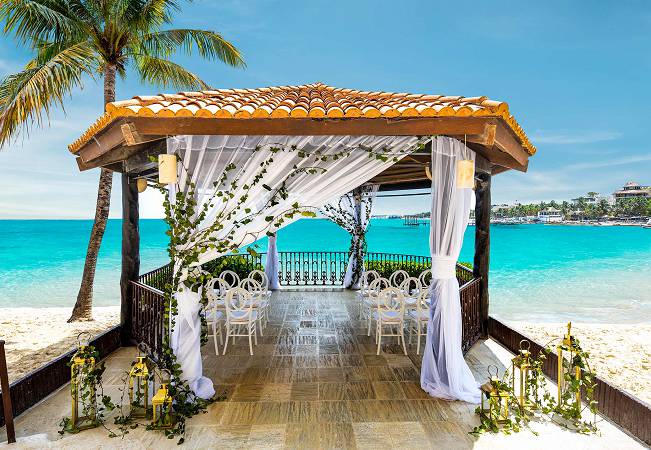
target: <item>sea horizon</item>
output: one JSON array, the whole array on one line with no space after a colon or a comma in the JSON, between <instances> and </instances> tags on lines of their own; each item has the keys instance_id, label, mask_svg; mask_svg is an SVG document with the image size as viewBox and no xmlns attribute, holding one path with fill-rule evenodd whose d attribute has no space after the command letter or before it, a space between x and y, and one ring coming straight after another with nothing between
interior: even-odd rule
<instances>
[{"instance_id":1,"label":"sea horizon","mask_svg":"<svg viewBox=\"0 0 651 450\"><path fill-rule=\"evenodd\" d=\"M491 264L490 283L491 315L513 321L562 322L568 320L599 323L639 323L651 321L651 230L631 227L593 227L529 225L491 226ZM31 307L73 307L76 298L92 220L74 219L2 219L0 225L0 308ZM326 219L309 219L296 222L278 231L278 251L347 251L349 244L349 234ZM368 251L429 256L429 226L404 227L401 219L372 219L368 234ZM98 262L94 294L94 306L119 305L119 284L121 257L121 219L109 219ZM141 274L168 262L165 231L166 225L162 219L141 219ZM459 261L473 262L474 227L468 227ZM258 252L266 252L266 238L256 243Z\"/></svg>"}]
</instances>

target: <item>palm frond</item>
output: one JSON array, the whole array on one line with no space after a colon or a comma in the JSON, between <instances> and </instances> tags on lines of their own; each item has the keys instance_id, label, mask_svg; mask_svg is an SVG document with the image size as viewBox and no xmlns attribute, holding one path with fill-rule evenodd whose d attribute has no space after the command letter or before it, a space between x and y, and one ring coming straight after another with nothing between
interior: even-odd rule
<instances>
[{"instance_id":1,"label":"palm frond","mask_svg":"<svg viewBox=\"0 0 651 450\"><path fill-rule=\"evenodd\" d=\"M13 32L22 42L31 42L35 40L56 40L63 39L70 40L80 35L82 31L79 22L69 14L65 2L50 0L1 0L0 5L0 20L5 22L4 29L5 33Z\"/></svg>"},{"instance_id":2,"label":"palm frond","mask_svg":"<svg viewBox=\"0 0 651 450\"><path fill-rule=\"evenodd\" d=\"M164 24L172 22L172 13L180 11L180 6L178 1L174 0L145 0L144 4L141 9L141 20L140 24L149 27L148 30L156 29L157 28Z\"/></svg>"},{"instance_id":3,"label":"palm frond","mask_svg":"<svg viewBox=\"0 0 651 450\"><path fill-rule=\"evenodd\" d=\"M29 123L34 122L40 126L43 120L43 113L48 117L52 107L56 105L63 105L64 97L70 93L73 88L82 86L82 77L84 73L92 74L97 66L96 55L86 42L82 42L63 48L54 45L46 48L34 60L29 63L23 71L7 77L0 82L0 147L5 144L22 129L28 133Z\"/></svg>"},{"instance_id":4,"label":"palm frond","mask_svg":"<svg viewBox=\"0 0 651 450\"><path fill-rule=\"evenodd\" d=\"M190 72L181 66L167 60L148 55L137 54L133 56L138 73L143 81L156 84L164 88L168 87L172 87L178 90L189 89L195 90L202 89L207 89L210 87L196 75Z\"/></svg>"},{"instance_id":5,"label":"palm frond","mask_svg":"<svg viewBox=\"0 0 651 450\"><path fill-rule=\"evenodd\" d=\"M212 31L191 29L175 29L154 32L147 34L140 39L140 46L144 49L144 53L159 57L168 57L180 50L187 54L192 54L195 47L201 57L208 59L218 59L229 65L236 67L245 67L245 63L240 52L235 46L225 39L218 33Z\"/></svg>"}]
</instances>

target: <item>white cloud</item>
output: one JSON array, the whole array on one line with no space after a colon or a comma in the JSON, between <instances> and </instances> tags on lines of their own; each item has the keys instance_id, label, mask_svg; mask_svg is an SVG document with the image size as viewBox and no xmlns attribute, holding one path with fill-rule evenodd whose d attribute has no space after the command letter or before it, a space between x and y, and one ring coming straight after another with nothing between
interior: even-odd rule
<instances>
[{"instance_id":1,"label":"white cloud","mask_svg":"<svg viewBox=\"0 0 651 450\"><path fill-rule=\"evenodd\" d=\"M552 132L540 130L532 134L531 139L535 144L567 145L580 144L588 144L600 142L611 141L618 139L621 135L621 133L614 131L602 131L600 130L569 133L559 132Z\"/></svg>"}]
</instances>

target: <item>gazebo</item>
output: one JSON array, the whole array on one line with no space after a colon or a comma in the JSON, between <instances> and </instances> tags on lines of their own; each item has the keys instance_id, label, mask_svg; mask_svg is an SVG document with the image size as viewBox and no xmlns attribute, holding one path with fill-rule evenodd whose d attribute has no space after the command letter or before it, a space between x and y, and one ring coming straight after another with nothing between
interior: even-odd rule
<instances>
[{"instance_id":1,"label":"gazebo","mask_svg":"<svg viewBox=\"0 0 651 450\"><path fill-rule=\"evenodd\" d=\"M69 147L82 171L103 167L122 174L123 244L121 331L123 344L132 343L140 323L135 323L133 284L139 280L138 179L158 181L159 165L154 158L162 154L177 154L187 174L179 171L180 187L171 188L173 193L187 192L191 184L198 184L198 205L210 202L200 197L219 182L229 180L222 168L231 163L252 177L254 168L246 169L254 154L272 156L279 146L292 155L268 165L270 169L302 171L287 187L288 179L276 180L288 196L270 214L280 213L295 200L316 207L364 184L378 185L381 191L432 187L433 200L431 233L434 295L459 299L458 287L447 282L456 281L454 269L471 206L475 205L475 250L473 274L478 283L479 321L476 325L480 335L487 336L489 299L488 289L491 193L491 176L511 169L526 171L529 158L536 150L510 112L507 104L487 98L360 91L316 84L246 89L227 89L136 97L108 104L105 113L76 141ZM319 174L309 177L291 151L301 153L319 164ZM254 191L246 210L261 208L256 202L278 186L267 187ZM470 162L471 186L460 186L462 162ZM198 264L224 254L223 249L206 248L206 255L199 258ZM195 392L200 391L201 363L196 374L187 376ZM180 290L177 294L179 302L197 303ZM447 314L460 313L444 311L435 327L445 327ZM196 371L196 366L182 361L184 372ZM210 231L210 238L220 239L218 231ZM428 347L439 340L428 335ZM444 354L448 343L438 342ZM439 392L436 386L427 392ZM250 243L244 237L239 243Z\"/></svg>"}]
</instances>

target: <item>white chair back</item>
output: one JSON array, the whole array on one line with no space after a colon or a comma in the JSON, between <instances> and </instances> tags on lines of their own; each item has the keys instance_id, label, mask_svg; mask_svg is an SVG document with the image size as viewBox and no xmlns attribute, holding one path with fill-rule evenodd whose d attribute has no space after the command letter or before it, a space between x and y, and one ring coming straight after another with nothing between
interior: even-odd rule
<instances>
[{"instance_id":1,"label":"white chair back","mask_svg":"<svg viewBox=\"0 0 651 450\"><path fill-rule=\"evenodd\" d=\"M419 317L421 317L421 312L428 312L430 308L430 304L429 291L428 289L423 289L418 296L418 300L416 305L416 309Z\"/></svg>"},{"instance_id":2,"label":"white chair back","mask_svg":"<svg viewBox=\"0 0 651 450\"><path fill-rule=\"evenodd\" d=\"M247 290L251 295L254 300L260 298L264 293L264 292L260 283L252 278L245 278L239 282L239 287Z\"/></svg>"},{"instance_id":3,"label":"white chair back","mask_svg":"<svg viewBox=\"0 0 651 450\"><path fill-rule=\"evenodd\" d=\"M404 280L400 288L403 294L408 297L416 297L420 292L422 288L420 281L415 277L409 277Z\"/></svg>"},{"instance_id":4,"label":"white chair back","mask_svg":"<svg viewBox=\"0 0 651 450\"><path fill-rule=\"evenodd\" d=\"M432 278L432 274L431 269L427 269L422 272L421 273L418 278L423 289L427 289L431 283Z\"/></svg>"},{"instance_id":5,"label":"white chair back","mask_svg":"<svg viewBox=\"0 0 651 450\"><path fill-rule=\"evenodd\" d=\"M210 303L214 303L223 301L225 297L227 291L230 287L228 283L223 279L219 277L210 279L206 286L206 294Z\"/></svg>"},{"instance_id":6,"label":"white chair back","mask_svg":"<svg viewBox=\"0 0 651 450\"><path fill-rule=\"evenodd\" d=\"M233 318L238 321L246 321L250 319L252 315L252 309L251 294L246 289L239 287L230 288L226 293L225 301L226 307L227 319L230 320Z\"/></svg>"},{"instance_id":7,"label":"white chair back","mask_svg":"<svg viewBox=\"0 0 651 450\"><path fill-rule=\"evenodd\" d=\"M381 290L377 297L377 302L378 312L383 320L403 320L405 307L404 297L400 289L393 287L389 287Z\"/></svg>"},{"instance_id":8,"label":"white chair back","mask_svg":"<svg viewBox=\"0 0 651 450\"><path fill-rule=\"evenodd\" d=\"M362 287L361 285L362 290L367 290L372 282L380 278L380 276L378 272L374 270L368 270L370 271L365 271L362 276Z\"/></svg>"},{"instance_id":9,"label":"white chair back","mask_svg":"<svg viewBox=\"0 0 651 450\"><path fill-rule=\"evenodd\" d=\"M248 278L257 281L261 286L264 292L268 291L269 289L269 280L265 272L256 269L250 272Z\"/></svg>"},{"instance_id":10,"label":"white chair back","mask_svg":"<svg viewBox=\"0 0 651 450\"><path fill-rule=\"evenodd\" d=\"M219 276L219 278L223 279L228 285L230 288L237 287L239 286L240 280L239 276L234 272L230 270L224 270Z\"/></svg>"},{"instance_id":11,"label":"white chair back","mask_svg":"<svg viewBox=\"0 0 651 450\"><path fill-rule=\"evenodd\" d=\"M397 270L392 273L389 279L391 287L400 288L400 287L405 280L409 278L409 274L406 271L402 270Z\"/></svg>"}]
</instances>

